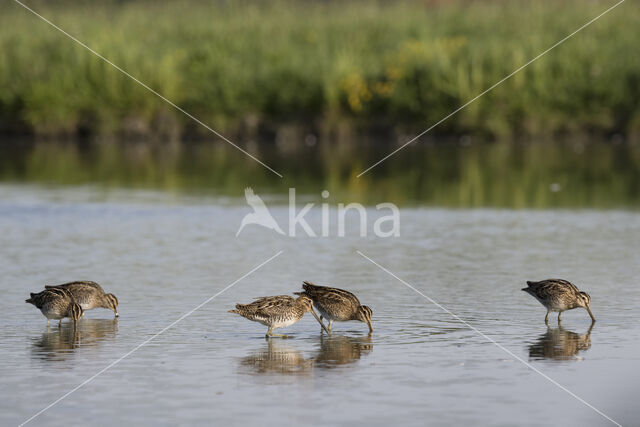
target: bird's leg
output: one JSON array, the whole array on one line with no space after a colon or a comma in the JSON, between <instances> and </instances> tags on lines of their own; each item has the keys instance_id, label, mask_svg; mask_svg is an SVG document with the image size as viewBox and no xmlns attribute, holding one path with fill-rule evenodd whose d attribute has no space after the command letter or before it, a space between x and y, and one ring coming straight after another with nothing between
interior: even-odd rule
<instances>
[{"instance_id":1,"label":"bird's leg","mask_svg":"<svg viewBox=\"0 0 640 427\"><path fill-rule=\"evenodd\" d=\"M47 318L47 327L49 327L50 323L50 319Z\"/></svg>"},{"instance_id":2,"label":"bird's leg","mask_svg":"<svg viewBox=\"0 0 640 427\"><path fill-rule=\"evenodd\" d=\"M329 320L328 327L327 329L330 334L331 332L332 320Z\"/></svg>"},{"instance_id":3,"label":"bird's leg","mask_svg":"<svg viewBox=\"0 0 640 427\"><path fill-rule=\"evenodd\" d=\"M269 327L267 332L266 335L267 338L271 337L275 337L288 338L288 336L283 334L277 334L273 333L273 327Z\"/></svg>"},{"instance_id":4,"label":"bird's leg","mask_svg":"<svg viewBox=\"0 0 640 427\"><path fill-rule=\"evenodd\" d=\"M558 315L558 323L561 323L561 316L562 312L560 311Z\"/></svg>"},{"instance_id":5,"label":"bird's leg","mask_svg":"<svg viewBox=\"0 0 640 427\"><path fill-rule=\"evenodd\" d=\"M323 324L323 317L321 314L320 317L319 316L321 324ZM323 333L324 329L321 325L321 334Z\"/></svg>"},{"instance_id":6,"label":"bird's leg","mask_svg":"<svg viewBox=\"0 0 640 427\"><path fill-rule=\"evenodd\" d=\"M545 318L545 324L549 325L548 324L548 321L549 311L547 311Z\"/></svg>"},{"instance_id":7,"label":"bird's leg","mask_svg":"<svg viewBox=\"0 0 640 427\"><path fill-rule=\"evenodd\" d=\"M59 323L58 326L61 327L61 325L62 319L59 319Z\"/></svg>"}]
</instances>

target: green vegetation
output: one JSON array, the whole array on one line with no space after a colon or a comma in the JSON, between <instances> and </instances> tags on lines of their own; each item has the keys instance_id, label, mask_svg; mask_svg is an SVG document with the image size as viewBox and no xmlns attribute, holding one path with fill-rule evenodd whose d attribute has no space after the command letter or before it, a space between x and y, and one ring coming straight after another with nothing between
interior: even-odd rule
<instances>
[{"instance_id":1,"label":"green vegetation","mask_svg":"<svg viewBox=\"0 0 640 427\"><path fill-rule=\"evenodd\" d=\"M337 129L382 130L406 136L428 127L612 5L614 1L502 1L486 2L403 2L390 4L370 2L99 2L28 2L34 9L209 125L242 140L295 125L325 135ZM493 137L521 135L640 133L640 46L637 28L640 21L640 6L628 1L434 130L434 134L472 134ZM169 136L207 136L205 130L13 2L5 2L0 8L0 129L40 134L123 134Z\"/></svg>"}]
</instances>

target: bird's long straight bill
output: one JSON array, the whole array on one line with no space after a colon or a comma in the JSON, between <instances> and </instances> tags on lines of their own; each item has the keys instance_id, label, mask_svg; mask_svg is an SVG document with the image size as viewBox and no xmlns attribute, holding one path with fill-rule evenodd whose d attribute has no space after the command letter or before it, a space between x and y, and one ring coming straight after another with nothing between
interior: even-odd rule
<instances>
[{"instance_id":1,"label":"bird's long straight bill","mask_svg":"<svg viewBox=\"0 0 640 427\"><path fill-rule=\"evenodd\" d=\"M316 311L311 310L311 312L316 319L320 324L327 334L329 334L329 332L325 326L322 322L319 317L315 312Z\"/></svg>"}]
</instances>

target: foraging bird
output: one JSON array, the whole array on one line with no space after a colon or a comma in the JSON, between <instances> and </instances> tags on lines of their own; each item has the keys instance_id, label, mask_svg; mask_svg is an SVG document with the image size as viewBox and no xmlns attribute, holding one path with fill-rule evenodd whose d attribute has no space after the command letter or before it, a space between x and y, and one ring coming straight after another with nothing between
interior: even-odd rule
<instances>
[{"instance_id":1,"label":"foraging bird","mask_svg":"<svg viewBox=\"0 0 640 427\"><path fill-rule=\"evenodd\" d=\"M548 323L548 317L550 312L559 312L558 317L558 322L561 322L561 315L563 311L569 310L580 307L584 308L588 311L593 323L596 320L590 309L590 294L580 291L577 287L568 281L559 279L548 279L539 282L527 281L528 287L521 289L531 295L547 308L547 313L545 317L545 323Z\"/></svg>"},{"instance_id":2,"label":"foraging bird","mask_svg":"<svg viewBox=\"0 0 640 427\"><path fill-rule=\"evenodd\" d=\"M304 295L297 298L285 295L258 298L253 302L249 304L236 304L236 309L228 311L231 313L236 313L248 319L262 324L268 327L266 337L276 336L285 337L285 335L277 334L273 334L273 329L289 326L299 321L306 312L311 312L319 323L326 329L317 315L313 310L313 301Z\"/></svg>"},{"instance_id":3,"label":"foraging bird","mask_svg":"<svg viewBox=\"0 0 640 427\"><path fill-rule=\"evenodd\" d=\"M297 292L296 295L305 295L312 299L316 308L317 308L321 315L320 319L327 318L329 322L327 331L331 332L332 321L344 321L355 320L367 323L370 334L373 330L371 321L372 311L369 307L360 304L359 300L355 295L348 291L336 288L315 285L305 280L303 283L304 292Z\"/></svg>"},{"instance_id":4,"label":"foraging bird","mask_svg":"<svg viewBox=\"0 0 640 427\"><path fill-rule=\"evenodd\" d=\"M45 289L64 289L71 293L71 294L79 305L80 304L83 310L90 310L96 308L104 308L112 310L117 318L119 315L117 310L118 300L114 294L104 292L104 291L98 283L91 281L75 281L59 285L51 286L45 286Z\"/></svg>"},{"instance_id":5,"label":"foraging bird","mask_svg":"<svg viewBox=\"0 0 640 427\"><path fill-rule=\"evenodd\" d=\"M245 226L251 224L261 225L262 226L273 230L280 234L284 235L285 234L279 226L260 197L254 194L252 188L248 187L245 190L245 197L248 204L252 207L254 212L248 214L243 218L239 229L236 234L236 238Z\"/></svg>"},{"instance_id":6,"label":"foraging bird","mask_svg":"<svg viewBox=\"0 0 640 427\"><path fill-rule=\"evenodd\" d=\"M39 293L30 293L30 298L24 301L37 307L47 319L48 326L50 319L54 319L59 320L59 326L63 318L70 317L75 323L83 314L83 309L74 299L70 292L64 289L46 289Z\"/></svg>"}]
</instances>

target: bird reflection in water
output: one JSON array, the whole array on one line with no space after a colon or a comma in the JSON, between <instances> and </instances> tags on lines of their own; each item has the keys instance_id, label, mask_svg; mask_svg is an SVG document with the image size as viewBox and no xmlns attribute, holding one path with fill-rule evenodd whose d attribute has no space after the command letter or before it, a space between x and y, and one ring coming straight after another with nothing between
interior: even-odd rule
<instances>
[{"instance_id":1,"label":"bird reflection in water","mask_svg":"<svg viewBox=\"0 0 640 427\"><path fill-rule=\"evenodd\" d=\"M561 326L554 328L548 327L547 332L541 335L538 340L529 347L529 358L534 359L571 360L578 359L577 355L579 352L588 350L591 346L590 334L594 326L593 322L585 334L579 334L565 329Z\"/></svg>"},{"instance_id":2,"label":"bird reflection in water","mask_svg":"<svg viewBox=\"0 0 640 427\"><path fill-rule=\"evenodd\" d=\"M83 319L76 323L72 322L65 322L59 327L48 327L39 339L33 339L32 357L39 359L55 361L68 359L77 349L96 345L105 340L115 337L117 330L117 319Z\"/></svg>"},{"instance_id":3,"label":"bird reflection in water","mask_svg":"<svg viewBox=\"0 0 640 427\"><path fill-rule=\"evenodd\" d=\"M356 362L364 355L372 351L373 346L371 336L362 337L332 336L320 335L320 347L314 357L305 357L303 353L280 340L268 340L263 348L241 359L240 366L251 374L274 374L298 376L311 375L315 369L328 369Z\"/></svg>"},{"instance_id":4,"label":"bird reflection in water","mask_svg":"<svg viewBox=\"0 0 640 427\"><path fill-rule=\"evenodd\" d=\"M240 363L241 367L248 369L250 373L259 374L307 375L312 371L314 359L305 359L304 355L298 350L293 348L279 340L268 339L266 345L262 349L243 358Z\"/></svg>"},{"instance_id":5,"label":"bird reflection in water","mask_svg":"<svg viewBox=\"0 0 640 427\"><path fill-rule=\"evenodd\" d=\"M320 340L320 349L315 358L316 366L324 368L331 368L342 365L350 364L359 360L361 356L370 353L373 348L371 334L363 337L333 336L327 336L321 335Z\"/></svg>"}]
</instances>

